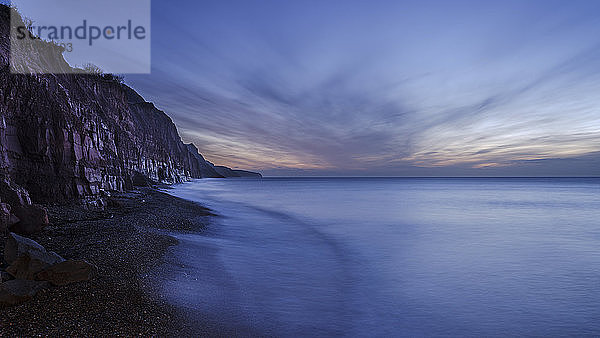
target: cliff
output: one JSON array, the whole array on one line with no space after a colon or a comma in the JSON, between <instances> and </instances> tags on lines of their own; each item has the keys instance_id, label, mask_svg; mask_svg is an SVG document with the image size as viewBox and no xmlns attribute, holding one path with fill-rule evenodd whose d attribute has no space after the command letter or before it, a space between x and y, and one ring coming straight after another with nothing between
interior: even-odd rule
<instances>
[{"instance_id":1,"label":"cliff","mask_svg":"<svg viewBox=\"0 0 600 338\"><path fill-rule=\"evenodd\" d=\"M7 200L7 191L11 192L24 190L23 196L29 195L33 202L53 202L97 194L104 190L127 190L143 179L167 183L177 183L192 178L215 177L240 177L240 173L227 168L216 167L206 161L194 146L183 143L173 122L167 115L145 100L132 89L121 83L115 77L98 74L68 74L22 75L11 74L9 68L9 49L10 9L0 4L0 183L0 199ZM27 54L28 64L19 66L33 70L47 62L60 62L62 67L69 67L62 57L60 48L48 45L52 57L32 50L18 51Z\"/></svg>"},{"instance_id":2,"label":"cliff","mask_svg":"<svg viewBox=\"0 0 600 338\"><path fill-rule=\"evenodd\" d=\"M224 177L256 177L254 178L263 177L258 173L251 172L249 171L241 170L237 170L231 169L227 167L221 166L213 166L213 167L217 173L218 173Z\"/></svg>"}]
</instances>

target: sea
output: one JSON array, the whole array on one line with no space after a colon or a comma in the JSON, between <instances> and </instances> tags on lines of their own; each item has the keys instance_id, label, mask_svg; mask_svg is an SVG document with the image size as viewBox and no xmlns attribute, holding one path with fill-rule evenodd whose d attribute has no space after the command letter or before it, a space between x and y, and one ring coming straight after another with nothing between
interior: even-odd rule
<instances>
[{"instance_id":1,"label":"sea","mask_svg":"<svg viewBox=\"0 0 600 338\"><path fill-rule=\"evenodd\" d=\"M260 179L202 179L176 186L169 194L201 203L217 214L201 232L172 233L181 243L171 249L165 261L167 275L161 283L160 291L169 302L185 311L187 320L197 326L199 332L237 336L348 336L352 337L523 336L600 336L600 178L264 178Z\"/></svg>"}]
</instances>

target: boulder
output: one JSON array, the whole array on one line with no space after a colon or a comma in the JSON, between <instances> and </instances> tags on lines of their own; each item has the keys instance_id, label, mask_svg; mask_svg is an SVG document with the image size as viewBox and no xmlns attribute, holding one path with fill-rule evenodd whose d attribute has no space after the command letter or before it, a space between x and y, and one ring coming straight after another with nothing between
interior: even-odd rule
<instances>
[{"instance_id":1,"label":"boulder","mask_svg":"<svg viewBox=\"0 0 600 338\"><path fill-rule=\"evenodd\" d=\"M65 260L54 252L47 252L45 248L33 240L11 233L10 233L6 242L4 256L5 260L10 266L5 270L17 279L34 279L37 273L57 263L63 262Z\"/></svg>"},{"instance_id":2,"label":"boulder","mask_svg":"<svg viewBox=\"0 0 600 338\"><path fill-rule=\"evenodd\" d=\"M86 209L92 211L104 211L106 206L106 203L103 198L96 197L94 196L89 196L91 197L86 197L81 199L81 201L80 201L85 208Z\"/></svg>"},{"instance_id":3,"label":"boulder","mask_svg":"<svg viewBox=\"0 0 600 338\"><path fill-rule=\"evenodd\" d=\"M46 251L45 248L38 243L31 239L23 237L13 233L9 233L5 246L4 259L7 264L12 264L19 256L24 255L29 252L36 251Z\"/></svg>"},{"instance_id":4,"label":"boulder","mask_svg":"<svg viewBox=\"0 0 600 338\"><path fill-rule=\"evenodd\" d=\"M40 207L33 205L29 205L25 206L16 206L12 212L20 221L17 223L12 225L9 229L15 233L27 235L28 234L32 234L40 231L49 224L47 212L45 208Z\"/></svg>"},{"instance_id":5,"label":"boulder","mask_svg":"<svg viewBox=\"0 0 600 338\"><path fill-rule=\"evenodd\" d=\"M32 257L28 255L17 258L6 270L10 274L17 279L21 279L34 280L37 273L53 265L60 261L61 257L54 253L50 252L45 255L42 260L37 257Z\"/></svg>"},{"instance_id":6,"label":"boulder","mask_svg":"<svg viewBox=\"0 0 600 338\"><path fill-rule=\"evenodd\" d=\"M2 196L3 201L11 205L16 206L22 206L31 204L31 200L27 190L15 184L8 180L0 180L0 196Z\"/></svg>"},{"instance_id":7,"label":"boulder","mask_svg":"<svg viewBox=\"0 0 600 338\"><path fill-rule=\"evenodd\" d=\"M0 307L16 305L27 301L34 297L38 292L48 286L48 282L28 280L17 280L4 281L4 283L0 284Z\"/></svg>"},{"instance_id":8,"label":"boulder","mask_svg":"<svg viewBox=\"0 0 600 338\"><path fill-rule=\"evenodd\" d=\"M59 286L65 285L77 282L90 280L96 276L98 270L96 266L83 260L66 260L66 261L56 264L35 275L37 280L48 281L54 285Z\"/></svg>"}]
</instances>

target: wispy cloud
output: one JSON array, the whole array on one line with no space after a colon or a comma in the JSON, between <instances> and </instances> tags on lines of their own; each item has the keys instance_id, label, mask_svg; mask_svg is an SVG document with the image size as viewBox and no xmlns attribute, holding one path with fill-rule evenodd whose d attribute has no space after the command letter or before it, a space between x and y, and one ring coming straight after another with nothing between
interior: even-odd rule
<instances>
[{"instance_id":1,"label":"wispy cloud","mask_svg":"<svg viewBox=\"0 0 600 338\"><path fill-rule=\"evenodd\" d=\"M590 13L600 5L590 2L503 2L494 4L468 1L403 4L396 2L259 2L208 2L154 7L153 75L128 78L143 94L171 114L186 140L195 143L210 160L228 165L278 173L348 173L374 175L457 173L479 170L511 174L537 169L541 174L550 160L566 161L587 169L589 161L577 161L600 150L600 41L597 37L600 20ZM538 161L534 167L523 161Z\"/></svg>"}]
</instances>

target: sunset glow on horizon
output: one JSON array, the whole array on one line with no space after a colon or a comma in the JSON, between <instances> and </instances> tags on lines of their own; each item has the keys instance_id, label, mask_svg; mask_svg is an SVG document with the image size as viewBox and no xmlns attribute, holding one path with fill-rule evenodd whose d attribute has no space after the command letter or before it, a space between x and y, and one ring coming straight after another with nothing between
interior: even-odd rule
<instances>
[{"instance_id":1,"label":"sunset glow on horizon","mask_svg":"<svg viewBox=\"0 0 600 338\"><path fill-rule=\"evenodd\" d=\"M219 164L260 171L268 175L363 175L367 176L438 175L567 175L596 176L600 158L600 51L600 3L589 1L510 1L494 3L477 1L435 1L413 2L383 1L305 1L292 3L271 1L257 3L210 1L177 5L155 3L153 9L153 75L126 76L126 80L173 118L186 142L194 142L207 159Z\"/></svg>"}]
</instances>

